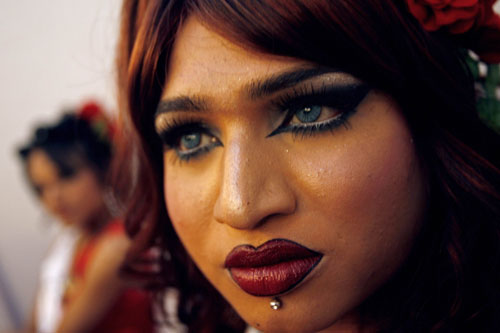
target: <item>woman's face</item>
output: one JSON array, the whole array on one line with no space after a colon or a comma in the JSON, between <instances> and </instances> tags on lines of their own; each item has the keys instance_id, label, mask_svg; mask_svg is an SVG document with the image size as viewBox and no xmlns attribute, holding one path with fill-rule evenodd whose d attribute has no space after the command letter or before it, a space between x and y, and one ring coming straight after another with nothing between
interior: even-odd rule
<instances>
[{"instance_id":1,"label":"woman's face","mask_svg":"<svg viewBox=\"0 0 500 333\"><path fill-rule=\"evenodd\" d=\"M91 169L83 167L77 170L72 176L62 177L57 166L43 150L37 149L30 153L27 161L28 175L39 196L41 201L50 214L51 214L66 224L82 226L100 211L103 207L102 188L95 174Z\"/></svg>"},{"instance_id":2,"label":"woman's face","mask_svg":"<svg viewBox=\"0 0 500 333\"><path fill-rule=\"evenodd\" d=\"M393 275L408 255L419 228L425 206L424 181L410 133L398 107L389 96L370 88L353 76L299 60L259 53L236 45L200 24L198 20L192 17L187 20L178 33L171 56L165 88L155 121L156 128L166 145L164 156L165 198L168 212L178 236L202 272L249 324L263 331L318 331L328 329L344 329L355 316L355 308ZM283 305L277 311L270 308L270 301L278 295Z\"/></svg>"}]
</instances>

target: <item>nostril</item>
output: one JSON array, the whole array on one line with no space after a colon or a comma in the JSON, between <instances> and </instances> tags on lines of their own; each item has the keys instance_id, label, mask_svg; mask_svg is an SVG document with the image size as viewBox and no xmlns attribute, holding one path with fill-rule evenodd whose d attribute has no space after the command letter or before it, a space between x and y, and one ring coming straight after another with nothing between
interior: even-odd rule
<instances>
[{"instance_id":1,"label":"nostril","mask_svg":"<svg viewBox=\"0 0 500 333\"><path fill-rule=\"evenodd\" d=\"M266 224L270 222L270 220L273 220L283 216L287 214L278 213L274 213L274 214L269 215L263 218L258 224L258 225L262 225Z\"/></svg>"},{"instance_id":2,"label":"nostril","mask_svg":"<svg viewBox=\"0 0 500 333\"><path fill-rule=\"evenodd\" d=\"M290 188L283 182L277 183L269 180L262 185L260 191L253 191L253 198L249 198L248 191L246 194L247 198L241 200L243 195L234 197L227 192L220 195L214 207L213 216L217 222L226 224L237 229L254 229L264 224L277 217L282 217L294 213L296 206L296 198Z\"/></svg>"}]
</instances>

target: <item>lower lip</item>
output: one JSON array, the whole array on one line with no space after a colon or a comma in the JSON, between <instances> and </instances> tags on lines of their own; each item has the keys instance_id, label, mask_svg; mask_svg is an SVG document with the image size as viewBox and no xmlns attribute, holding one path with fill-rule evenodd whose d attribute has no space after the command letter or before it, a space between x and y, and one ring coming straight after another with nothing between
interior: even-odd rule
<instances>
[{"instance_id":1,"label":"lower lip","mask_svg":"<svg viewBox=\"0 0 500 333\"><path fill-rule=\"evenodd\" d=\"M255 296L271 296L281 294L290 290L298 284L311 272L321 259L321 256L310 257L278 263L273 265L258 267L235 267L229 270L233 279L245 292Z\"/></svg>"}]
</instances>

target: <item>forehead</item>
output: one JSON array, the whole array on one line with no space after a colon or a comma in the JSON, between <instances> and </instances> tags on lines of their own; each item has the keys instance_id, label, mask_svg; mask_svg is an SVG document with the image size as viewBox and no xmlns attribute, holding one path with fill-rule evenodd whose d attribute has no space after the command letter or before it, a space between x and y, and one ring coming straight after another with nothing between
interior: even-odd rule
<instances>
[{"instance_id":1,"label":"forehead","mask_svg":"<svg viewBox=\"0 0 500 333\"><path fill-rule=\"evenodd\" d=\"M188 93L196 94L207 89L223 93L225 88L237 89L252 79L262 77L294 67L307 64L306 62L296 59L261 53L235 44L205 26L196 18L196 17L190 16L181 27L176 37L170 59L164 94L169 96Z\"/></svg>"},{"instance_id":2,"label":"forehead","mask_svg":"<svg viewBox=\"0 0 500 333\"><path fill-rule=\"evenodd\" d=\"M46 181L57 179L59 174L59 170L57 166L50 158L47 153L40 149L34 149L29 155L27 161L27 168L28 174L31 180L36 183L40 183Z\"/></svg>"}]
</instances>

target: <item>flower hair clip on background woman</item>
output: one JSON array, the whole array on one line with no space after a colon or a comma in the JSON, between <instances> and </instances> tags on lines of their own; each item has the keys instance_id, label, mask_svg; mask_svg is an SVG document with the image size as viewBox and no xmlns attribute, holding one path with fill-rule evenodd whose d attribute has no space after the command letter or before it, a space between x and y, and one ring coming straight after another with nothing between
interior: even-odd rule
<instances>
[{"instance_id":1,"label":"flower hair clip on background woman","mask_svg":"<svg viewBox=\"0 0 500 333\"><path fill-rule=\"evenodd\" d=\"M178 316L192 332L244 331L247 324L263 331L321 332L404 332L495 331L499 329L500 261L499 136L480 121L475 108L474 86L460 46L475 47L479 54L498 60L497 44L487 44L499 36L492 33L488 39L474 39L472 34L482 32L481 19L450 29L461 34L452 36L445 25L431 31L412 14L416 7L429 15L449 6L461 6L465 1L450 1L434 7L434 2L371 1L124 1L118 68L124 127L122 158L126 162L136 152L138 164L120 170L124 184L134 177L135 188L119 193L128 205L127 226L136 247L129 259L150 245L160 245L168 254L162 263L164 286L179 289ZM476 15L489 15L488 2L470 2Z\"/></svg>"}]
</instances>

